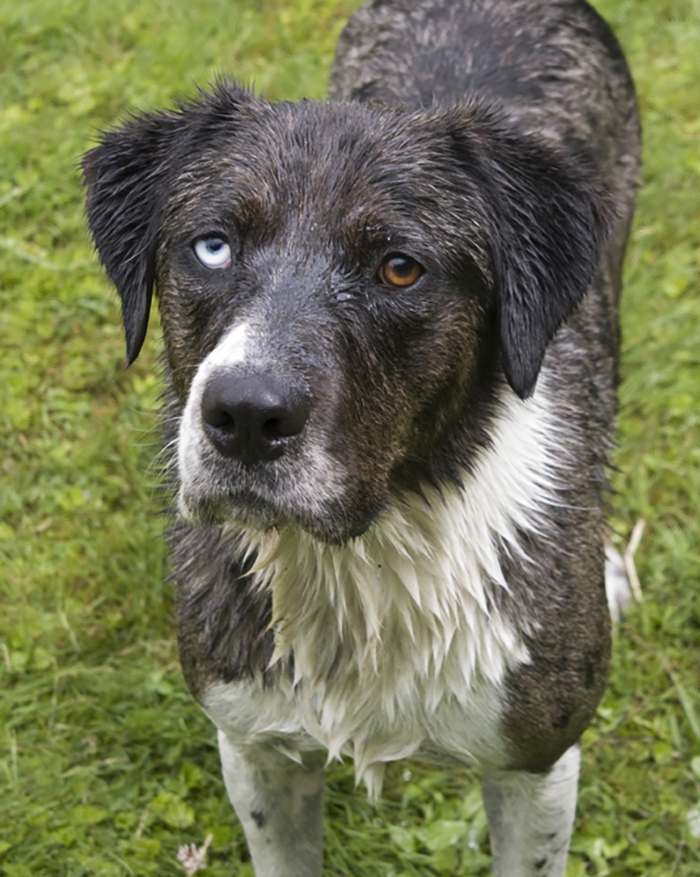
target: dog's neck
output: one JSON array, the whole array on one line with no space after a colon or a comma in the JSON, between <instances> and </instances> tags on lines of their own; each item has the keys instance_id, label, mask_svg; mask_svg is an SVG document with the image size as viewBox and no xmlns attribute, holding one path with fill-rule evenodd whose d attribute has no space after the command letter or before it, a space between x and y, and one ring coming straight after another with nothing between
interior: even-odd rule
<instances>
[{"instance_id":1,"label":"dog's neck","mask_svg":"<svg viewBox=\"0 0 700 877\"><path fill-rule=\"evenodd\" d=\"M498 610L494 591L508 588L499 565L502 551L522 552L516 534L533 528L537 509L553 501L556 488L547 450L550 422L542 392L523 403L508 391L494 425L492 445L482 452L473 474L464 474L462 486L451 485L440 491L426 487L423 498L413 493L397 499L363 536L339 546L326 544L294 527L249 538L258 555L256 570L261 585L272 590L275 648L272 663L293 657L295 689L311 704L332 757L352 738L355 742L379 712L389 724L409 718L417 709L433 713L446 698L464 705L481 683L500 684L509 668L529 658L521 636L528 631L528 618L518 625Z\"/></svg>"}]
</instances>

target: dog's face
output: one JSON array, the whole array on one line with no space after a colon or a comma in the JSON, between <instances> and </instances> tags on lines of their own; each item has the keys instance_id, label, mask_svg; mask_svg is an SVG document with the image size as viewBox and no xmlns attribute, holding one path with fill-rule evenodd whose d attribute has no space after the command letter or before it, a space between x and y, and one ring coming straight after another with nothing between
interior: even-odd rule
<instances>
[{"instance_id":1,"label":"dog's face","mask_svg":"<svg viewBox=\"0 0 700 877\"><path fill-rule=\"evenodd\" d=\"M152 284L156 283L178 426L179 509L186 518L208 522L234 520L258 528L296 523L326 541L341 541L364 532L395 490L467 463L459 439L486 387L505 378L522 398L532 392L548 341L584 293L593 270L606 220L606 205L585 172L570 167L537 144L512 134L480 107L407 113L352 104L268 104L231 85L222 87L176 113L145 116L112 133L85 160L90 224L101 256L121 295L129 360L135 359L145 335Z\"/></svg>"}]
</instances>

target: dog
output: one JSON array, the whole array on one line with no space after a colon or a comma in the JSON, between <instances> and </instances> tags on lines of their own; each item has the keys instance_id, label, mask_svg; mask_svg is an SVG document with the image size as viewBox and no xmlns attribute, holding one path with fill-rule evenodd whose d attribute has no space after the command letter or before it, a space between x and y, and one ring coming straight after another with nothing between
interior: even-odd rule
<instances>
[{"instance_id":1,"label":"dog","mask_svg":"<svg viewBox=\"0 0 700 877\"><path fill-rule=\"evenodd\" d=\"M164 336L165 442L172 455L174 521L170 539L177 592L178 643L184 675L193 694L216 725L226 789L244 829L257 877L317 877L321 874L323 769L326 761L348 754L372 795L379 795L385 763L410 757L446 767L467 764L480 767L494 870L501 877L564 874L576 803L580 737L593 716L609 675L610 627L604 577L608 465L615 414L622 264L639 181L640 132L633 84L620 47L606 24L584 0L372 0L353 15L340 38L327 102L269 103L228 79L169 111L142 115L105 134L83 160L89 224L98 253L121 298L129 365L142 347L155 285Z\"/></svg>"}]
</instances>

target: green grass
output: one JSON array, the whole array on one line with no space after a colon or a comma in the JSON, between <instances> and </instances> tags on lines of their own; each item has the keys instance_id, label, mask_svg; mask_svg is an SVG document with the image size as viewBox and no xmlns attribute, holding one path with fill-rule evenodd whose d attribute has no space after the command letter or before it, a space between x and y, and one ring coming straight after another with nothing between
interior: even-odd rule
<instances>
[{"instance_id":1,"label":"green grass","mask_svg":"<svg viewBox=\"0 0 700 877\"><path fill-rule=\"evenodd\" d=\"M178 846L213 836L206 875L251 874L241 832L223 792L212 728L185 691L175 651L157 482L157 331L152 332L139 363L125 372L118 306L86 239L77 161L101 129L133 109L158 108L227 70L274 98L321 97L337 34L354 1L210 0L204 4L173 0L0 0L0 586L3 607L0 619L0 871L8 877L183 874L175 858ZM600 0L598 7L620 34L637 81L645 128L645 179L627 265L615 528L622 545L641 516L648 525L636 557L645 599L628 614L617 635L611 684L593 728L586 733L578 816L568 875L691 877L700 869L700 0ZM362 877L488 874L486 825L473 777L400 764L391 767L384 801L376 807L354 788L349 765L329 770L326 873Z\"/></svg>"}]
</instances>

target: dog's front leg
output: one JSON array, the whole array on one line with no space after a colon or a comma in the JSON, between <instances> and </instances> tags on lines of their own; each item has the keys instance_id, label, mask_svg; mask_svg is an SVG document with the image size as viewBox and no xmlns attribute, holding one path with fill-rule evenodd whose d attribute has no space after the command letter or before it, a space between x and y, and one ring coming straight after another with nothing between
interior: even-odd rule
<instances>
[{"instance_id":1,"label":"dog's front leg","mask_svg":"<svg viewBox=\"0 0 700 877\"><path fill-rule=\"evenodd\" d=\"M495 877L560 877L565 873L568 849L575 814L580 756L579 746L572 746L555 764L548 774L541 775L518 771L505 772L484 777L482 791L488 820Z\"/></svg>"},{"instance_id":2,"label":"dog's front leg","mask_svg":"<svg viewBox=\"0 0 700 877\"><path fill-rule=\"evenodd\" d=\"M303 766L268 746L233 745L223 732L219 731L218 739L224 779L229 798L244 829L255 871L256 877L320 877L322 870L322 813L324 778L324 756L322 752L305 753Z\"/></svg>"}]
</instances>

